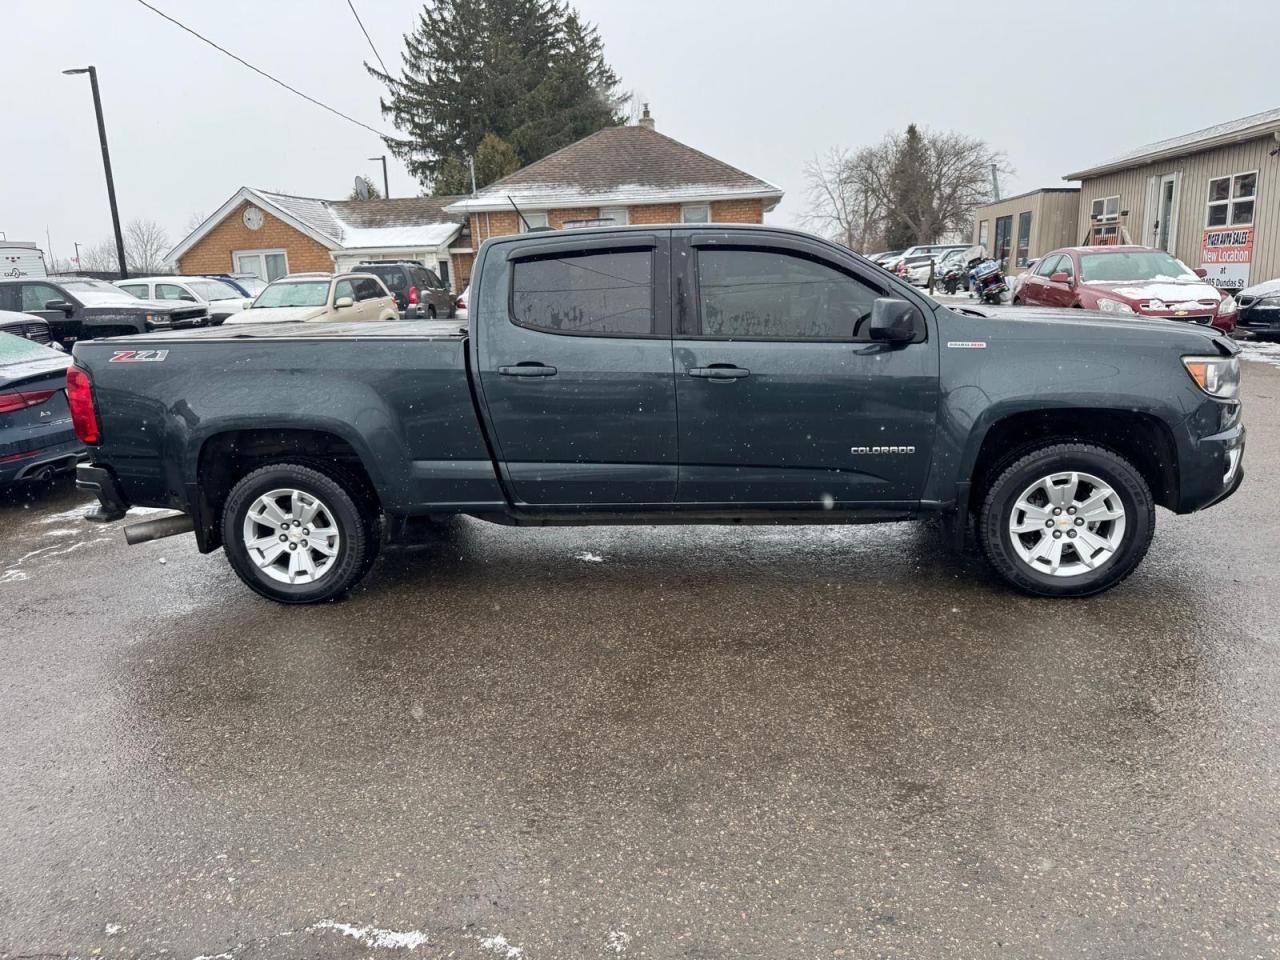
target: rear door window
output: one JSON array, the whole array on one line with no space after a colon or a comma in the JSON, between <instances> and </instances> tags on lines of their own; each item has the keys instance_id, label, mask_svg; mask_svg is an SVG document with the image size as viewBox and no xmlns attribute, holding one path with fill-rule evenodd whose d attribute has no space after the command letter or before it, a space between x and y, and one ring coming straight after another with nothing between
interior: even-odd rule
<instances>
[{"instance_id":1,"label":"rear door window","mask_svg":"<svg viewBox=\"0 0 1280 960\"><path fill-rule=\"evenodd\" d=\"M522 326L553 333L602 336L655 336L653 250L646 249L561 254L513 262L511 308L513 321Z\"/></svg>"}]
</instances>

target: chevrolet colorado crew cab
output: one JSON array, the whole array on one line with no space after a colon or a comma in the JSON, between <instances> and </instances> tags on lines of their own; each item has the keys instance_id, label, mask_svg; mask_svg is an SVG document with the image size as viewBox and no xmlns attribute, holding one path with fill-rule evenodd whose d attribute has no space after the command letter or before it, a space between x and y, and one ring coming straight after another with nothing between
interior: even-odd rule
<instances>
[{"instance_id":1,"label":"chevrolet colorado crew cab","mask_svg":"<svg viewBox=\"0 0 1280 960\"><path fill-rule=\"evenodd\" d=\"M1151 544L1156 505L1184 514L1219 503L1241 484L1243 448L1237 346L1210 328L1181 322L1030 309L989 315L945 307L847 250L803 233L765 226L584 228L489 239L477 255L468 329L446 322L253 324L78 343L68 375L68 403L93 461L78 467L78 482L101 500L91 519L119 520L132 505L175 508L181 513L125 527L130 543L192 530L203 553L222 546L238 576L259 594L284 603L320 602L344 594L368 571L382 543L409 540L421 524L461 515L512 525L703 523L855 523L939 517L953 544L973 530L992 566L1012 585L1035 595L1080 596L1104 590L1131 574Z\"/></svg>"}]
</instances>

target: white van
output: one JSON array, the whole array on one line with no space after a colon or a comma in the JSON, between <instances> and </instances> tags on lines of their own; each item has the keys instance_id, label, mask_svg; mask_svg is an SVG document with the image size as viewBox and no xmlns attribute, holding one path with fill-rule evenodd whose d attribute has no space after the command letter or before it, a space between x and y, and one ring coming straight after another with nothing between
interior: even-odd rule
<instances>
[{"instance_id":1,"label":"white van","mask_svg":"<svg viewBox=\"0 0 1280 960\"><path fill-rule=\"evenodd\" d=\"M0 241L0 279L18 279L28 277L47 277L47 272L43 252L33 243L12 241Z\"/></svg>"}]
</instances>

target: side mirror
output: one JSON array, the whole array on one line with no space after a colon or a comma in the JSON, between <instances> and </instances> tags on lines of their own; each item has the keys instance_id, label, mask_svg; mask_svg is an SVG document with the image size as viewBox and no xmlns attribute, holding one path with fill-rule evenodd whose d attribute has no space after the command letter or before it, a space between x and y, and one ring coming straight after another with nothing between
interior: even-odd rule
<instances>
[{"instance_id":1,"label":"side mirror","mask_svg":"<svg viewBox=\"0 0 1280 960\"><path fill-rule=\"evenodd\" d=\"M895 298L878 298L873 303L868 337L874 342L897 343L908 343L915 339L924 324L918 310L911 303Z\"/></svg>"},{"instance_id":2,"label":"side mirror","mask_svg":"<svg viewBox=\"0 0 1280 960\"><path fill-rule=\"evenodd\" d=\"M334 303L335 309L343 309L352 307L354 302L352 297L345 296L336 299Z\"/></svg>"},{"instance_id":3,"label":"side mirror","mask_svg":"<svg viewBox=\"0 0 1280 960\"><path fill-rule=\"evenodd\" d=\"M1051 282L1064 284L1068 284L1070 281L1069 275L1065 272L1058 271L1052 274L1049 278Z\"/></svg>"},{"instance_id":4,"label":"side mirror","mask_svg":"<svg viewBox=\"0 0 1280 960\"><path fill-rule=\"evenodd\" d=\"M1194 269L1195 275L1200 278L1203 279L1207 277L1208 273L1207 269L1202 267L1198 267Z\"/></svg>"},{"instance_id":5,"label":"side mirror","mask_svg":"<svg viewBox=\"0 0 1280 960\"><path fill-rule=\"evenodd\" d=\"M66 300L58 299L46 301L44 309L48 311L61 311L68 316L74 312L74 306Z\"/></svg>"}]
</instances>

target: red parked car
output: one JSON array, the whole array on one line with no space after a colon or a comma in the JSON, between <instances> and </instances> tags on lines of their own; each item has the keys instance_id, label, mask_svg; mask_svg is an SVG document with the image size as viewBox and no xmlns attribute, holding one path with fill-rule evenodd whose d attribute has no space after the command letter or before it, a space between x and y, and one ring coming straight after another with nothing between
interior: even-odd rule
<instances>
[{"instance_id":1,"label":"red parked car","mask_svg":"<svg viewBox=\"0 0 1280 960\"><path fill-rule=\"evenodd\" d=\"M1023 279L1012 302L1016 304L1081 308L1126 315L1138 315L1201 323L1229 333L1237 328L1237 304L1229 292L1219 290L1203 279L1204 270L1193 270L1164 251L1134 245L1062 248L1045 255Z\"/></svg>"}]
</instances>

